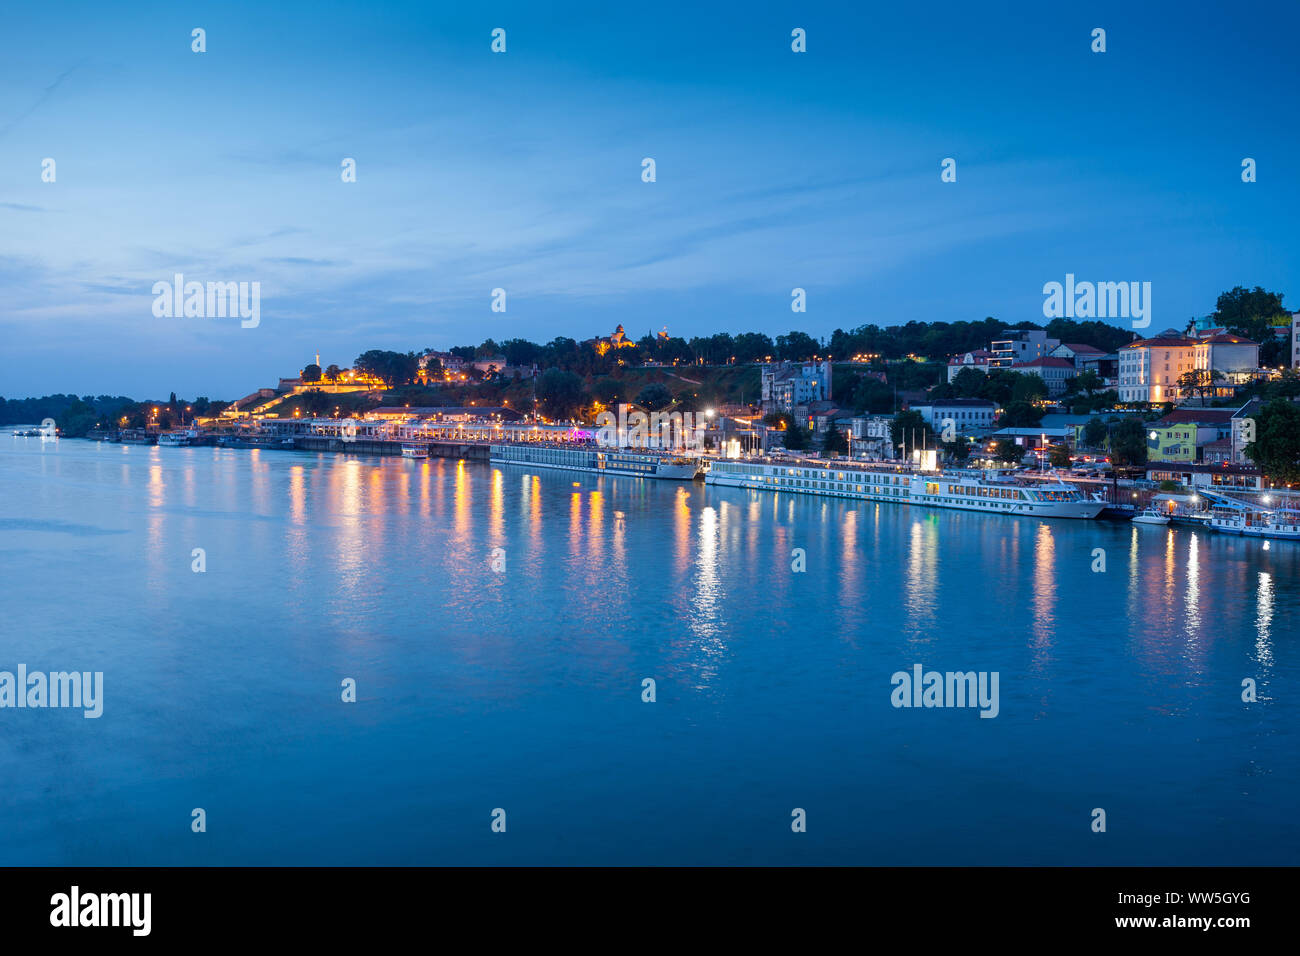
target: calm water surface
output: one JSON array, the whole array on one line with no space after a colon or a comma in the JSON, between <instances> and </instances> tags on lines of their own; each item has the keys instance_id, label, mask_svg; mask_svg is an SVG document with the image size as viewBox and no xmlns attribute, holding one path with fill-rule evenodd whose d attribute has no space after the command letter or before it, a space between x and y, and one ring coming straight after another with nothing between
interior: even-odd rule
<instances>
[{"instance_id":1,"label":"calm water surface","mask_svg":"<svg viewBox=\"0 0 1300 956\"><path fill-rule=\"evenodd\" d=\"M876 864L1295 864L1300 858L1296 625L1300 545L1099 522L1050 522L477 464L205 448L172 449L14 438L0 437L0 669L104 671L105 713L96 721L69 710L0 709L0 864L851 863ZM893 709L890 676L919 662L927 669L1000 672L1000 715L982 720L975 709ZM207 810L207 833L190 832L194 807ZM807 810L807 833L790 832L794 807ZM340 683L355 678L359 702L342 703ZM1260 700L1243 704L1241 681L1256 679ZM491 833L491 811L506 809L507 833ZM1107 833L1089 829L1095 807L1107 810ZM791 572L793 548L806 549L807 572ZM657 703L640 700L645 677L657 681ZM192 549L205 549L207 572L192 572ZM1106 572L1092 572L1095 548L1104 549ZM491 568L495 548L504 549L505 574Z\"/></svg>"}]
</instances>

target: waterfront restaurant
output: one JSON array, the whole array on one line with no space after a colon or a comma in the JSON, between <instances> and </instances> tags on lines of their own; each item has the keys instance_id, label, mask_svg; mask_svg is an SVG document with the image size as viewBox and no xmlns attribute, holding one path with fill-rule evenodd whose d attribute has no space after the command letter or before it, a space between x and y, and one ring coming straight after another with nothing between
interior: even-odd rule
<instances>
[{"instance_id":1,"label":"waterfront restaurant","mask_svg":"<svg viewBox=\"0 0 1300 956\"><path fill-rule=\"evenodd\" d=\"M364 418L371 421L378 420L406 422L424 421L439 422L519 421L523 416L521 412L505 406L384 406L365 413Z\"/></svg>"},{"instance_id":2,"label":"waterfront restaurant","mask_svg":"<svg viewBox=\"0 0 1300 956\"><path fill-rule=\"evenodd\" d=\"M1258 467L1224 462L1217 464L1170 462L1153 462L1147 467L1147 479L1155 482L1170 481L1195 488L1249 491L1266 491L1262 473Z\"/></svg>"}]
</instances>

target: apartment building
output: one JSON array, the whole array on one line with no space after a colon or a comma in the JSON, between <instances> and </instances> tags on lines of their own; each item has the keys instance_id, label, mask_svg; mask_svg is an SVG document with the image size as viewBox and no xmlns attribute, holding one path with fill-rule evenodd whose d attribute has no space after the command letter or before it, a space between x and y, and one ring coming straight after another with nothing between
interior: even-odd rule
<instances>
[{"instance_id":1,"label":"apartment building","mask_svg":"<svg viewBox=\"0 0 1300 956\"><path fill-rule=\"evenodd\" d=\"M761 368L761 398L765 410L793 413L799 408L831 399L832 368L830 360L817 363L805 363L799 366L789 362L765 365Z\"/></svg>"},{"instance_id":2,"label":"apartment building","mask_svg":"<svg viewBox=\"0 0 1300 956\"><path fill-rule=\"evenodd\" d=\"M1053 349L1061 344L1060 340L1048 337L1044 330L1006 330L1001 338L991 343L991 357L988 365L993 368L1007 368L1049 356Z\"/></svg>"}]
</instances>

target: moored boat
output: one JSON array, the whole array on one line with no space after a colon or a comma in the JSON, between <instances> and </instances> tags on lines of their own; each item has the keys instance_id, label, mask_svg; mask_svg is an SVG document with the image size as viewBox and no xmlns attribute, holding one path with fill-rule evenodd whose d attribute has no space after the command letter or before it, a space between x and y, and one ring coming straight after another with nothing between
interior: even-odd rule
<instances>
[{"instance_id":1,"label":"moored boat","mask_svg":"<svg viewBox=\"0 0 1300 956\"><path fill-rule=\"evenodd\" d=\"M1167 516L1159 513L1153 509L1148 508L1132 517L1132 521L1137 524L1158 525L1168 525L1171 519Z\"/></svg>"},{"instance_id":2,"label":"moored boat","mask_svg":"<svg viewBox=\"0 0 1300 956\"><path fill-rule=\"evenodd\" d=\"M521 443L517 444L492 444L489 450L489 460L494 464L523 465L550 469L573 470L602 474L686 481L694 480L703 470L699 459L641 450L615 449L589 444L568 447L546 444Z\"/></svg>"},{"instance_id":3,"label":"moored boat","mask_svg":"<svg viewBox=\"0 0 1300 956\"><path fill-rule=\"evenodd\" d=\"M973 511L991 514L1082 519L1095 519L1105 507L1105 503L1088 498L1077 486L1058 479L1031 481L1006 472L944 471L916 471L903 466L871 465L807 459L714 460L704 480L710 485L777 491Z\"/></svg>"},{"instance_id":4,"label":"moored boat","mask_svg":"<svg viewBox=\"0 0 1300 956\"><path fill-rule=\"evenodd\" d=\"M183 447L191 445L197 433L189 431L173 431L160 434L158 437L157 444L163 447Z\"/></svg>"},{"instance_id":5,"label":"moored boat","mask_svg":"<svg viewBox=\"0 0 1300 956\"><path fill-rule=\"evenodd\" d=\"M1210 512L1206 526L1214 531L1241 536L1300 541L1300 512L1288 510L1265 511L1246 508L1240 509L1217 507Z\"/></svg>"},{"instance_id":6,"label":"moored boat","mask_svg":"<svg viewBox=\"0 0 1300 956\"><path fill-rule=\"evenodd\" d=\"M230 448L255 448L285 450L294 450L295 446L293 437L279 437L271 434L261 433L233 435L222 436L218 440L218 446Z\"/></svg>"}]
</instances>

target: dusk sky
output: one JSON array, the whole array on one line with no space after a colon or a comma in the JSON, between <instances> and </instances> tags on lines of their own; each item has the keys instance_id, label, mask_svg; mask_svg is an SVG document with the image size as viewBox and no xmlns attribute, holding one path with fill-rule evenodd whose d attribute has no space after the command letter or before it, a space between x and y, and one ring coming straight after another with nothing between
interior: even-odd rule
<instances>
[{"instance_id":1,"label":"dusk sky","mask_svg":"<svg viewBox=\"0 0 1300 956\"><path fill-rule=\"evenodd\" d=\"M1300 4L1247 2L1217 12L1186 4L748 4L743 17L702 4L393 4L10 4L0 40L0 395L13 398L59 392L234 398L296 372L314 356L346 367L362 350L445 348L495 338L590 338L623 324L634 337L666 326L672 335L801 329L819 337L866 323L983 319L1042 321L1043 285L1073 272L1080 280L1152 282L1153 331L1211 312L1218 294L1236 284L1264 286L1300 309L1300 153L1297 128ZM189 280L260 282L261 325L244 329L236 319L154 317L152 286L180 272ZM807 289L807 314L790 312L791 288ZM492 288L507 289L508 311L490 312ZM957 183L939 181L944 157L957 159ZM808 53L790 51L793 28L807 30ZM1107 30L1107 52L1090 52L1092 28ZM491 30L507 30L507 53L491 53ZM1241 182L1242 158L1257 160L1258 182ZM191 53L192 28L206 29L207 53ZM357 183L340 181L343 158L356 158ZM656 159L657 182L641 182L642 157ZM57 161L55 183L40 179L45 157Z\"/></svg>"}]
</instances>

